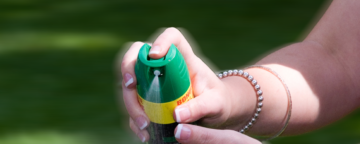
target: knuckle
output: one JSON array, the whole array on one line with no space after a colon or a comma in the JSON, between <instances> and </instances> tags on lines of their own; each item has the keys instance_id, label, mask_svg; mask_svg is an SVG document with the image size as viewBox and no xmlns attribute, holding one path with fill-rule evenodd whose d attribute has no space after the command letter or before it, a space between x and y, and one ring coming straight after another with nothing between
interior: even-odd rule
<instances>
[{"instance_id":1,"label":"knuckle","mask_svg":"<svg viewBox=\"0 0 360 144\"><path fill-rule=\"evenodd\" d=\"M136 133L140 130L139 129L132 120L130 120L129 125L131 129L134 133Z\"/></svg>"},{"instance_id":2,"label":"knuckle","mask_svg":"<svg viewBox=\"0 0 360 144\"><path fill-rule=\"evenodd\" d=\"M236 136L236 132L231 130L224 130L220 133L227 133L227 136L223 137L225 136L214 135L212 132L208 131L205 132L200 135L198 142L201 144L217 143L234 144L239 144L239 142L243 142L237 137ZM234 136L236 137L233 137Z\"/></svg>"},{"instance_id":3,"label":"knuckle","mask_svg":"<svg viewBox=\"0 0 360 144\"><path fill-rule=\"evenodd\" d=\"M165 32L176 33L180 33L180 32L177 28L173 27L170 27L166 29Z\"/></svg>"},{"instance_id":4,"label":"knuckle","mask_svg":"<svg viewBox=\"0 0 360 144\"><path fill-rule=\"evenodd\" d=\"M140 41L138 41L134 42L131 46L131 47L144 44L144 43Z\"/></svg>"},{"instance_id":5,"label":"knuckle","mask_svg":"<svg viewBox=\"0 0 360 144\"><path fill-rule=\"evenodd\" d=\"M131 64L131 62L126 59L125 60L125 56L121 63L121 71L123 72L127 71L129 70L125 70L129 68L129 64Z\"/></svg>"},{"instance_id":6,"label":"knuckle","mask_svg":"<svg viewBox=\"0 0 360 144\"><path fill-rule=\"evenodd\" d=\"M194 104L192 105L195 105L197 113L202 116L206 114L208 110L207 106L205 102L200 100L196 100Z\"/></svg>"},{"instance_id":7,"label":"knuckle","mask_svg":"<svg viewBox=\"0 0 360 144\"><path fill-rule=\"evenodd\" d=\"M236 132L232 130L224 130L224 133L227 133L230 138L222 138L221 142L222 141L226 143L233 144L237 144L242 143L242 139L238 136L238 132Z\"/></svg>"},{"instance_id":8,"label":"knuckle","mask_svg":"<svg viewBox=\"0 0 360 144\"><path fill-rule=\"evenodd\" d=\"M124 69L126 66L128 62L124 59L126 58L124 58L121 63L121 69Z\"/></svg>"},{"instance_id":9,"label":"knuckle","mask_svg":"<svg viewBox=\"0 0 360 144\"><path fill-rule=\"evenodd\" d=\"M124 70L129 63L129 61L127 57L127 54L125 54L121 62L121 69Z\"/></svg>"},{"instance_id":10,"label":"knuckle","mask_svg":"<svg viewBox=\"0 0 360 144\"><path fill-rule=\"evenodd\" d=\"M218 106L218 102L215 102L215 103L208 100L198 100L197 102L196 100L195 106L196 104L196 109L199 113L201 116L208 115L213 115L218 114L221 109L222 108Z\"/></svg>"},{"instance_id":11,"label":"knuckle","mask_svg":"<svg viewBox=\"0 0 360 144\"><path fill-rule=\"evenodd\" d=\"M159 44L160 44L167 41L173 39L171 38L178 37L180 35L182 35L180 31L176 28L172 27L165 29L163 33L158 37L154 43L154 45Z\"/></svg>"},{"instance_id":12,"label":"knuckle","mask_svg":"<svg viewBox=\"0 0 360 144\"><path fill-rule=\"evenodd\" d=\"M206 131L200 135L199 140L199 144L205 144L214 143L213 139L212 138L212 137L208 131Z\"/></svg>"}]
</instances>

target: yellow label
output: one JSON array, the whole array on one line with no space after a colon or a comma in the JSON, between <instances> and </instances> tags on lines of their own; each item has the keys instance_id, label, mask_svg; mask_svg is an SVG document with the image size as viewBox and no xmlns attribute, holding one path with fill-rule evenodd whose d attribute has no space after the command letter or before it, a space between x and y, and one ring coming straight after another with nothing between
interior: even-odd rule
<instances>
[{"instance_id":1,"label":"yellow label","mask_svg":"<svg viewBox=\"0 0 360 144\"><path fill-rule=\"evenodd\" d=\"M176 100L164 103L155 103L148 101L144 99L140 96L138 94L138 100L140 104L141 105L142 105L147 115L152 122L160 124L170 124L175 122L174 117L173 119L173 114L175 107L184 103L194 98L192 90L191 85L190 86L184 95L183 95L177 99Z\"/></svg>"}]
</instances>

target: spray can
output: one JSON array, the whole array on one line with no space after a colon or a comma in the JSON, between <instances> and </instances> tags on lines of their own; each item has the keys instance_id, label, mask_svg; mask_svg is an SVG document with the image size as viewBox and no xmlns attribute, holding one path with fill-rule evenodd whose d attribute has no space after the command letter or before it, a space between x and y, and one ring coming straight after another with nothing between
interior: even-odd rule
<instances>
[{"instance_id":1,"label":"spray can","mask_svg":"<svg viewBox=\"0 0 360 144\"><path fill-rule=\"evenodd\" d=\"M135 72L137 79L138 102L143 106L145 112L150 120L150 124L147 130L149 131L150 137L149 144L178 144L174 136L174 131L178 123L173 119L173 114L175 107L184 103L193 98L193 92L187 66L183 57L177 48L172 44L166 56L159 59L151 59L149 56L150 45L144 44L141 49L140 49L135 67Z\"/></svg>"}]
</instances>

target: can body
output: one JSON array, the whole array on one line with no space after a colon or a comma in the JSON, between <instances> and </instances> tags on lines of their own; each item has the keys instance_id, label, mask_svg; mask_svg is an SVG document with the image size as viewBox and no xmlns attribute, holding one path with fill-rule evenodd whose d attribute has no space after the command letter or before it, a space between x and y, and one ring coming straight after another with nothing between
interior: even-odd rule
<instances>
[{"instance_id":1,"label":"can body","mask_svg":"<svg viewBox=\"0 0 360 144\"><path fill-rule=\"evenodd\" d=\"M140 49L138 58L135 67L135 71L137 79L137 84L138 100L141 106L143 106L145 112L151 121L148 130L150 137L149 144L178 144L174 136L174 131L178 123L173 119L173 114L175 107L188 101L194 97L188 70L184 58L175 46L171 45L170 49L165 57L156 60L148 58L148 53L150 49L149 45L146 44ZM160 71L161 75L157 76L153 75L155 70Z\"/></svg>"}]
</instances>

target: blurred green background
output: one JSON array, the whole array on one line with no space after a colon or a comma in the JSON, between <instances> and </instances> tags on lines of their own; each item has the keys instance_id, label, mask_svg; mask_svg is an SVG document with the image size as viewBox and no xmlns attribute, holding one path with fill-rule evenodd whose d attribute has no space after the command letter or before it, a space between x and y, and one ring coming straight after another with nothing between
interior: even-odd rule
<instances>
[{"instance_id":1,"label":"blurred green background","mask_svg":"<svg viewBox=\"0 0 360 144\"><path fill-rule=\"evenodd\" d=\"M141 143L129 129L127 113L123 110L122 102L116 95L116 88L117 79L115 75L115 60L118 52L127 41L144 41L161 27L182 27L189 32L206 57L220 69L230 69L242 66L254 60L258 57L286 44L299 41L307 28L311 27L325 1L321 0L280 0L232 1L193 1L189 0L175 1L150 1L120 0L116 1L96 0L63 0L59 1L31 0L0 0L0 144L102 144ZM323 129L299 136L279 138L269 142L273 143L360 143L360 112L358 111L338 122Z\"/></svg>"}]
</instances>

